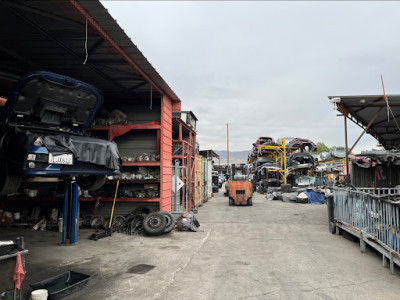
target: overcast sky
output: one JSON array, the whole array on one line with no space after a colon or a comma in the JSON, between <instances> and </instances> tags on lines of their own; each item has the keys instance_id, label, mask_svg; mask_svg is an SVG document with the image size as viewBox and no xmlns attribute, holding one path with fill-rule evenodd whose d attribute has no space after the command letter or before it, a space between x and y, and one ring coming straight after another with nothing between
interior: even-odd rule
<instances>
[{"instance_id":1,"label":"overcast sky","mask_svg":"<svg viewBox=\"0 0 400 300\"><path fill-rule=\"evenodd\" d=\"M230 139L230 151L250 150L258 136L271 136L276 139L285 136L308 138L316 142L324 142L327 146L344 145L344 122L329 102L327 96L334 95L349 95L382 94L380 73L383 77L387 94L400 94L400 2L362 1L349 2L317 1L306 2L238 1L179 1L175 2L159 1L101 1L107 9L182 101L182 110L192 110L199 120L197 126L200 149L226 150L226 124L229 123ZM374 148L378 143L367 134L354 151ZM349 124L349 147L353 144L362 131L357 125Z\"/></svg>"}]
</instances>

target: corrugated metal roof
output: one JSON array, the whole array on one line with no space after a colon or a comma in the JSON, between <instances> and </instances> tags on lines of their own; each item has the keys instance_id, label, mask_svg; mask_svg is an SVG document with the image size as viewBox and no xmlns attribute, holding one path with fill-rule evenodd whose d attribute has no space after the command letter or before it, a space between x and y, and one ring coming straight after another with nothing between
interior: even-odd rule
<instances>
[{"instance_id":1,"label":"corrugated metal roof","mask_svg":"<svg viewBox=\"0 0 400 300\"><path fill-rule=\"evenodd\" d=\"M47 70L70 76L87 82L94 85L103 91L107 102L117 98L131 100L142 97L147 97L152 90L155 97L164 94L174 101L181 101L177 96L103 6L99 1L89 0L74 1L70 0L58 1L12 0L0 1L0 76L6 77L10 74L18 76L37 70ZM88 22L88 29L87 40L88 58L87 63L83 65L86 55L85 45L86 35L86 18Z\"/></svg>"},{"instance_id":2,"label":"corrugated metal roof","mask_svg":"<svg viewBox=\"0 0 400 300\"><path fill-rule=\"evenodd\" d=\"M367 132L377 139L382 146L386 149L393 149L400 148L400 120L398 119L400 116L400 95L387 95L388 102L391 112L388 109L387 103L382 95L361 95L357 96L329 96L328 98L337 106L337 110L364 129L367 128L368 124L372 121L371 125Z\"/></svg>"}]
</instances>

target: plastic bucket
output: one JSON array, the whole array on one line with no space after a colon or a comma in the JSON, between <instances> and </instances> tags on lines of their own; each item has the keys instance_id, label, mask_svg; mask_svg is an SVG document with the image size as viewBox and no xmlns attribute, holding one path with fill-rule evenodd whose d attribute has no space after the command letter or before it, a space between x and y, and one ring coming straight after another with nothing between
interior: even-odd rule
<instances>
[{"instance_id":1,"label":"plastic bucket","mask_svg":"<svg viewBox=\"0 0 400 300\"><path fill-rule=\"evenodd\" d=\"M40 289L38 290L32 291L31 295L31 299L34 300L47 300L48 296L48 291L45 289Z\"/></svg>"}]
</instances>

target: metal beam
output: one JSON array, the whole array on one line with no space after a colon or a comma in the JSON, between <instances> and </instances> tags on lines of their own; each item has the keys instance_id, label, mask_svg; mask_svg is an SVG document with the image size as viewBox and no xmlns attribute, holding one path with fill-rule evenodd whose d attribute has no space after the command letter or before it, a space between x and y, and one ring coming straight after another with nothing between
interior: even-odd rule
<instances>
[{"instance_id":1,"label":"metal beam","mask_svg":"<svg viewBox=\"0 0 400 300\"><path fill-rule=\"evenodd\" d=\"M361 134L354 144L348 152L351 153L351 152L357 144L362 137L368 130L371 126L377 117L380 112L383 108L383 107L379 109L375 114L367 126Z\"/></svg>"},{"instance_id":2,"label":"metal beam","mask_svg":"<svg viewBox=\"0 0 400 300\"><path fill-rule=\"evenodd\" d=\"M60 47L70 54L71 56L80 61L83 62L83 58L59 40L53 36L45 29L34 21L29 18L25 15L20 12L16 9L11 7L8 7L13 13L26 22L45 36L55 43ZM94 71L101 76L116 86L124 90L126 90L126 88L118 83L113 81L110 77L101 71L94 67L89 64L86 64L87 67Z\"/></svg>"},{"instance_id":3,"label":"metal beam","mask_svg":"<svg viewBox=\"0 0 400 300\"><path fill-rule=\"evenodd\" d=\"M77 0L68 0L71 5L81 16L85 18L90 26L108 43L132 66L136 69L139 74L153 86L163 95L164 93L163 89L159 85L155 83L153 79L142 70L139 66L110 36L96 21Z\"/></svg>"},{"instance_id":4,"label":"metal beam","mask_svg":"<svg viewBox=\"0 0 400 300\"><path fill-rule=\"evenodd\" d=\"M149 83L145 81L141 83L134 86L130 88L129 87L129 91L132 91L138 88L147 84Z\"/></svg>"},{"instance_id":5,"label":"metal beam","mask_svg":"<svg viewBox=\"0 0 400 300\"><path fill-rule=\"evenodd\" d=\"M6 54L23 63L30 66L31 67L37 69L41 69L39 66L32 62L26 59L13 51L11 51L6 48L2 46L0 46L0 52L6 53Z\"/></svg>"},{"instance_id":6,"label":"metal beam","mask_svg":"<svg viewBox=\"0 0 400 300\"><path fill-rule=\"evenodd\" d=\"M94 53L104 42L104 41L101 37L88 51L88 55L90 55Z\"/></svg>"},{"instance_id":7,"label":"metal beam","mask_svg":"<svg viewBox=\"0 0 400 300\"><path fill-rule=\"evenodd\" d=\"M348 144L347 127L347 118L344 114L344 120L345 134L345 138L346 160L346 184L350 184L351 181L349 171L349 162L348 155L349 153L348 148Z\"/></svg>"},{"instance_id":8,"label":"metal beam","mask_svg":"<svg viewBox=\"0 0 400 300\"><path fill-rule=\"evenodd\" d=\"M385 122L388 122L386 118L385 119L376 123L375 123L374 127L377 127L375 126ZM396 115L394 117L396 120L399 116L400 118L400 114Z\"/></svg>"},{"instance_id":9,"label":"metal beam","mask_svg":"<svg viewBox=\"0 0 400 300\"><path fill-rule=\"evenodd\" d=\"M65 23L72 25L76 25L80 27L85 25L85 23L83 22L78 22L74 20L69 19L64 16L60 16L56 15L54 11L50 13L39 9L22 5L11 1L4 0L0 2L1 5L4 5L8 7L12 7L21 10L33 13L34 14L42 16ZM30 1L26 1L27 4Z\"/></svg>"}]
</instances>

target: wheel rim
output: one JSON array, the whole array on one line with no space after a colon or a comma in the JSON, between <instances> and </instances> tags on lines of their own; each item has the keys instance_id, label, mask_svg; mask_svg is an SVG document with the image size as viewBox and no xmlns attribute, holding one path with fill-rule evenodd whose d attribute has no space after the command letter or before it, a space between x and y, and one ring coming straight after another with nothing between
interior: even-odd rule
<instances>
[{"instance_id":1,"label":"wheel rim","mask_svg":"<svg viewBox=\"0 0 400 300\"><path fill-rule=\"evenodd\" d=\"M161 220L157 217L151 217L148 221L149 226L154 229L159 227L161 224Z\"/></svg>"}]
</instances>

